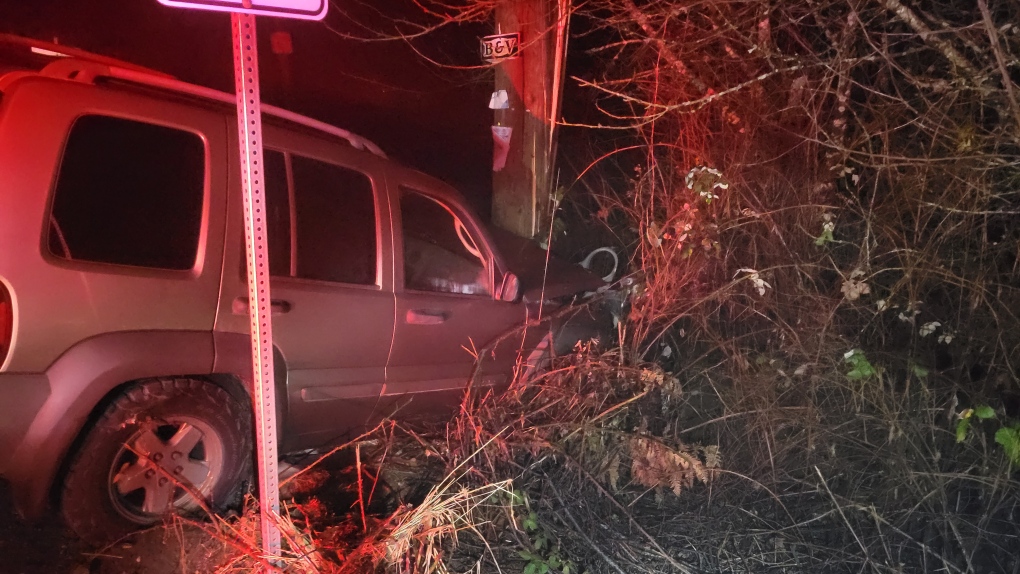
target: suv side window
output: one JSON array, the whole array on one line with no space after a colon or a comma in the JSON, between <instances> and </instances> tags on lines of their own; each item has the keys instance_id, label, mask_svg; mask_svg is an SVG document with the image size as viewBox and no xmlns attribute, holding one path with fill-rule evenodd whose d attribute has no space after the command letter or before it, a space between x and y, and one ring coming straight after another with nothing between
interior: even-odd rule
<instances>
[{"instance_id":1,"label":"suv side window","mask_svg":"<svg viewBox=\"0 0 1020 574\"><path fill-rule=\"evenodd\" d=\"M373 186L368 176L356 170L292 154L266 149L266 190L269 214L267 223L271 274L279 276L362 285L374 285L377 281L377 227Z\"/></svg>"},{"instance_id":2,"label":"suv side window","mask_svg":"<svg viewBox=\"0 0 1020 574\"><path fill-rule=\"evenodd\" d=\"M404 248L404 272L405 286L410 290L477 295L491 295L485 262L476 242L453 210L432 198L412 190L401 187L400 206Z\"/></svg>"},{"instance_id":3,"label":"suv side window","mask_svg":"<svg viewBox=\"0 0 1020 574\"><path fill-rule=\"evenodd\" d=\"M52 255L63 259L172 270L190 270L195 264L201 228L206 168L206 155L203 140L196 134L173 128L107 116L87 115L77 119L71 128L62 159L55 188L47 244Z\"/></svg>"}]
</instances>

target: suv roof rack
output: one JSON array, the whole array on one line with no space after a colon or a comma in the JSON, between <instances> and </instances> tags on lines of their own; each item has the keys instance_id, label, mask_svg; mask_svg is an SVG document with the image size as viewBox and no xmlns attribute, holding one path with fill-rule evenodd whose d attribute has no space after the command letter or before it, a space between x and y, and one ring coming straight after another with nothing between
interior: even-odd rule
<instances>
[{"instance_id":1,"label":"suv roof rack","mask_svg":"<svg viewBox=\"0 0 1020 574\"><path fill-rule=\"evenodd\" d=\"M47 77L93 83L98 79L112 79L234 105L236 101L234 96L217 90L184 82L166 74L126 62L61 45L8 34L0 34L0 42L29 47L34 53L57 58L35 73ZM344 139L355 149L368 151L382 158L387 157L380 147L369 140L351 132L311 118L268 104L262 104L262 110L272 116ZM19 76L34 74L34 72L15 73ZM0 82L0 92L4 86L5 82Z\"/></svg>"},{"instance_id":2,"label":"suv roof rack","mask_svg":"<svg viewBox=\"0 0 1020 574\"><path fill-rule=\"evenodd\" d=\"M237 102L235 96L209 88L187 83L168 76L152 74L116 66L97 64L75 60L63 60L53 62L40 71L41 75L68 78L69 70L72 75L71 79L78 79L91 82L98 78L108 78L193 96L233 105ZM385 159L386 155L376 144L365 138L351 132L273 105L262 104L262 111L272 116L327 133L347 141L355 149L367 151Z\"/></svg>"},{"instance_id":3,"label":"suv roof rack","mask_svg":"<svg viewBox=\"0 0 1020 574\"><path fill-rule=\"evenodd\" d=\"M101 55L61 44L5 33L0 33L0 44L25 48L32 54L40 60L47 58L73 58L81 61L99 64L116 66L121 68L143 72L158 76L173 78L170 75L132 63Z\"/></svg>"}]
</instances>

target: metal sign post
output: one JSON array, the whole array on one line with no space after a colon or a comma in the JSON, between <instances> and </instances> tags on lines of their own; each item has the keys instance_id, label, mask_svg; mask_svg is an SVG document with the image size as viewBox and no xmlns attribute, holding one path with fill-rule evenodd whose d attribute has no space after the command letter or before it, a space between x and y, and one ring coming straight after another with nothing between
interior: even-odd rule
<instances>
[{"instance_id":1,"label":"metal sign post","mask_svg":"<svg viewBox=\"0 0 1020 574\"><path fill-rule=\"evenodd\" d=\"M253 364L255 416L260 499L260 512L263 554L270 562L280 557L281 535L278 527L279 509L278 461L276 427L276 405L271 316L269 257L267 242L266 202L264 188L265 179L263 155L255 14L316 20L324 18L329 0L157 0L169 6L231 12L238 134L244 197L245 236L251 344Z\"/></svg>"},{"instance_id":2,"label":"metal sign post","mask_svg":"<svg viewBox=\"0 0 1020 574\"><path fill-rule=\"evenodd\" d=\"M271 559L280 555L280 533L278 527L279 499L274 370L271 319L270 291L264 172L255 16L244 13L231 13L238 128L244 197L245 231L250 328L255 386L256 436L263 554Z\"/></svg>"}]
</instances>

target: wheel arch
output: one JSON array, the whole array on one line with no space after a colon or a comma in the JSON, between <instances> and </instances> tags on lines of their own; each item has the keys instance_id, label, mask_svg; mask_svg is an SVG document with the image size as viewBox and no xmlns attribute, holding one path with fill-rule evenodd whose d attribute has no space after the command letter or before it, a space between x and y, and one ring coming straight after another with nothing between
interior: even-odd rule
<instances>
[{"instance_id":1,"label":"wheel arch","mask_svg":"<svg viewBox=\"0 0 1020 574\"><path fill-rule=\"evenodd\" d=\"M221 387L234 399L250 405L250 385L241 374L214 371L215 353L212 332L145 331L105 334L80 342L62 355L46 371L50 392L13 457L7 476L11 484L16 510L27 519L40 518L59 493L59 480L75 450L98 419L121 392L141 381L155 378L180 377L201 379Z\"/></svg>"}]
</instances>

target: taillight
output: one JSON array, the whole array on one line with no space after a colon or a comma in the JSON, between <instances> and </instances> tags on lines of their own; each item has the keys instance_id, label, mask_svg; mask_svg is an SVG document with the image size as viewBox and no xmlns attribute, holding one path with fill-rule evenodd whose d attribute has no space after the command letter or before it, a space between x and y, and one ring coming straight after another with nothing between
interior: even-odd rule
<instances>
[{"instance_id":1,"label":"taillight","mask_svg":"<svg viewBox=\"0 0 1020 574\"><path fill-rule=\"evenodd\" d=\"M0 366L4 363L11 345L13 330L13 307L11 298L4 285L0 282Z\"/></svg>"}]
</instances>

